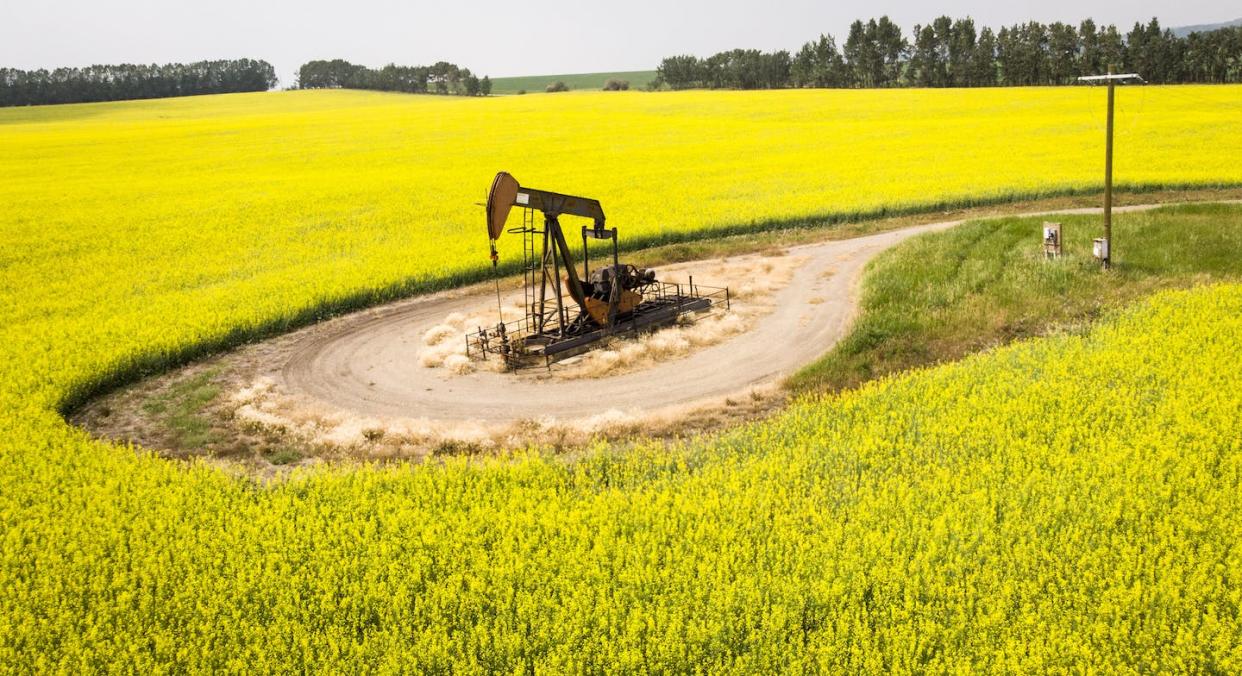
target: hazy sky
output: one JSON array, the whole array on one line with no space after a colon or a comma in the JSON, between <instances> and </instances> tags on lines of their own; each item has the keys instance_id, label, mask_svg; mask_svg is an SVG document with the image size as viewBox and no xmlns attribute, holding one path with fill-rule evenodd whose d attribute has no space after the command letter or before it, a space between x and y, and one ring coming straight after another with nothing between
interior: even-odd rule
<instances>
[{"instance_id":1,"label":"hazy sky","mask_svg":"<svg viewBox=\"0 0 1242 676\"><path fill-rule=\"evenodd\" d=\"M995 27L1024 20L1077 22L1086 16L1124 28L1156 15L1167 26L1217 22L1240 17L1242 9L1237 0L1045 0L1034 2L951 0L929 3L904 0L832 4L827 0L630 0L601 3L567 0L465 0L434 2L375 0L305 0L287 3L229 0L0 0L0 66L30 68L124 62L161 62L246 57L270 60L287 86L299 64L309 59L339 57L376 67L391 62L413 65L445 60L494 76L653 69L661 57L684 52L701 55L736 47L793 50L822 31L842 39L851 20L887 14L905 30L941 14L975 17L977 24Z\"/></svg>"}]
</instances>

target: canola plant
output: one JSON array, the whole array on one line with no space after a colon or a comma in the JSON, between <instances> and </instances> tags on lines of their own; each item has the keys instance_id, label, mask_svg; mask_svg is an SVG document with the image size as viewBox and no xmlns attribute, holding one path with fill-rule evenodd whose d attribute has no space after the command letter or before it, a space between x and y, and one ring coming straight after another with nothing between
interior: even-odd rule
<instances>
[{"instance_id":1,"label":"canola plant","mask_svg":"<svg viewBox=\"0 0 1242 676\"><path fill-rule=\"evenodd\" d=\"M838 397L802 399L774 419L696 442L593 449L572 463L523 450L510 457L419 465L311 469L273 485L92 440L60 417L64 409L106 386L339 309L477 278L486 263L476 200L497 167L583 194L609 195L609 218L649 242L877 212L1093 189L1098 183L1100 93L1086 89L580 94L464 100L340 92L296 92L0 111L0 490L0 664L26 672L147 671L853 671L978 670L1241 671L1242 520L1235 505L1242 473L1242 373L1229 366L1242 349L1242 288L1226 285L1158 295L1090 332L1019 344L955 364L883 380ZM1119 140L1118 177L1131 186L1239 183L1237 87L1156 87L1125 92Z\"/></svg>"}]
</instances>

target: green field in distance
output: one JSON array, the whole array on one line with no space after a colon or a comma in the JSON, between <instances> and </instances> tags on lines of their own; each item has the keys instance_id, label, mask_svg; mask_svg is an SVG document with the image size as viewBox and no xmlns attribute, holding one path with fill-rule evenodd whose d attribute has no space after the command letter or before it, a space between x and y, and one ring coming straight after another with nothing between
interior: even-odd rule
<instances>
[{"instance_id":1,"label":"green field in distance","mask_svg":"<svg viewBox=\"0 0 1242 676\"><path fill-rule=\"evenodd\" d=\"M607 79L612 78L629 81L631 89L642 89L657 76L655 70L648 71L629 71L550 75L539 75L493 78L492 94L515 94L523 90L530 93L544 92L548 85L559 80L564 82L571 90L601 90Z\"/></svg>"}]
</instances>

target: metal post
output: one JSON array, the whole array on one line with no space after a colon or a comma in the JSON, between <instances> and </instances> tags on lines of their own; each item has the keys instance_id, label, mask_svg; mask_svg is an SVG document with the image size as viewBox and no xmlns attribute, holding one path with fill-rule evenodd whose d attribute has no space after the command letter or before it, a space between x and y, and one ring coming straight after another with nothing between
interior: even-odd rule
<instances>
[{"instance_id":1,"label":"metal post","mask_svg":"<svg viewBox=\"0 0 1242 676\"><path fill-rule=\"evenodd\" d=\"M544 333L546 314L546 304L547 275L548 257L550 252L548 244L550 224L548 219L545 218L545 225L543 233L543 242L540 266L540 288L537 301L538 313L535 318L537 323L535 330L536 333Z\"/></svg>"},{"instance_id":2,"label":"metal post","mask_svg":"<svg viewBox=\"0 0 1242 676\"><path fill-rule=\"evenodd\" d=\"M1105 250L1102 264L1104 269L1109 269L1111 265L1111 257L1114 246L1111 234L1112 224L1112 184L1113 162L1114 112L1114 99L1115 83L1111 76L1107 82L1107 112L1106 135L1105 184L1104 209L1104 226ZM1109 77L1113 74L1111 65L1108 70Z\"/></svg>"},{"instance_id":3,"label":"metal post","mask_svg":"<svg viewBox=\"0 0 1242 676\"><path fill-rule=\"evenodd\" d=\"M554 282L553 286L556 297L556 304L558 327L558 333L562 338L565 334L566 322L565 311L563 305L561 281L560 268L560 261L559 250L554 250L552 253L554 276ZM548 221L548 229L556 228L559 232L559 223L555 218ZM558 233L553 233L555 237Z\"/></svg>"},{"instance_id":4,"label":"metal post","mask_svg":"<svg viewBox=\"0 0 1242 676\"><path fill-rule=\"evenodd\" d=\"M583 282L590 280L589 262L588 241L587 229L585 225L582 228L583 260Z\"/></svg>"}]
</instances>

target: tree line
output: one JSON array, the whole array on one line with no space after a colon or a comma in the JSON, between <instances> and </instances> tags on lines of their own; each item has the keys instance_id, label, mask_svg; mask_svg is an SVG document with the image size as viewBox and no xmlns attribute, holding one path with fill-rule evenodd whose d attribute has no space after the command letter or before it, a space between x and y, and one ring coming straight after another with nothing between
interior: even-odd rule
<instances>
[{"instance_id":1,"label":"tree line","mask_svg":"<svg viewBox=\"0 0 1242 676\"><path fill-rule=\"evenodd\" d=\"M204 94L265 91L275 86L277 81L273 65L263 60L238 59L156 65L131 64L93 65L88 67L27 70L0 68L0 107L174 97Z\"/></svg>"},{"instance_id":2,"label":"tree line","mask_svg":"<svg viewBox=\"0 0 1242 676\"><path fill-rule=\"evenodd\" d=\"M401 66L390 64L378 69L374 69L340 59L310 61L299 68L297 87L302 89L341 88L467 96L490 95L492 85L489 77L479 78L468 69L443 61L427 66Z\"/></svg>"},{"instance_id":3,"label":"tree line","mask_svg":"<svg viewBox=\"0 0 1242 676\"><path fill-rule=\"evenodd\" d=\"M663 59L651 87L761 89L799 87L967 87L1071 84L1077 76L1103 73L1109 66L1135 72L1151 83L1213 83L1242 82L1242 27L1226 28L1179 37L1161 26L1155 17L1147 24L1138 23L1123 36L1114 25L1100 27L1088 18L1076 26L1059 22L1045 24L1034 21L1001 28L997 33L986 27L978 30L972 18L958 19L942 16L925 25L915 25L910 39L886 16L866 22L854 21L842 46L829 34L803 45L797 53L736 49L701 59L688 54Z\"/></svg>"}]
</instances>

